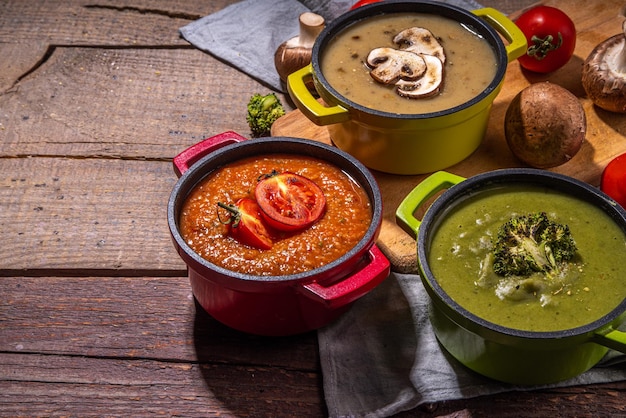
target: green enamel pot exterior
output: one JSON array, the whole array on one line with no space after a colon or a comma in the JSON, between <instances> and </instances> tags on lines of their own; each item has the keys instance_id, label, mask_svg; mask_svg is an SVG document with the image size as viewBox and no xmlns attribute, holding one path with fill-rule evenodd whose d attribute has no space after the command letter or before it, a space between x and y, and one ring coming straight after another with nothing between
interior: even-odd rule
<instances>
[{"instance_id":1,"label":"green enamel pot exterior","mask_svg":"<svg viewBox=\"0 0 626 418\"><path fill-rule=\"evenodd\" d=\"M452 300L439 285L428 265L429 244L441 219L446 216L447 209L462 202L465 197L487 187L517 184L537 184L567 193L592 203L603 209L626 232L626 211L598 189L575 179L546 171L533 169L504 169L481 174L467 179L444 172L434 173L417 186L401 203L396 213L397 222L406 231L417 237L417 252L421 279L431 299L430 316L434 331L442 346L454 357L467 367L483 375L504 382L526 385L549 384L575 377L597 364L610 348L626 353L626 333L616 330L626 319L626 299L607 315L587 325L572 329L550 332L533 332L507 328L482 319L469 312ZM430 206L421 220L414 217L416 210L425 205L427 201L443 191Z\"/></svg>"}]
</instances>

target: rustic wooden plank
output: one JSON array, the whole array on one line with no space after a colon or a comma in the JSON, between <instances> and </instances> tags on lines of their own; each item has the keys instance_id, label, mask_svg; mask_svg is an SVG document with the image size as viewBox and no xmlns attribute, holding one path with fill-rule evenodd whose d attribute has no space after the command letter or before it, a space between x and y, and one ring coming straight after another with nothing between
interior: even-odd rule
<instances>
[{"instance_id":1,"label":"rustic wooden plank","mask_svg":"<svg viewBox=\"0 0 626 418\"><path fill-rule=\"evenodd\" d=\"M5 42L21 42L38 41L44 38L51 45L180 45L187 42L179 36L177 29L192 21L221 9L234 1L223 0L196 2L158 0L110 1L72 0L52 3L42 0L24 2L20 0L5 0L0 5L0 38Z\"/></svg>"},{"instance_id":2,"label":"rustic wooden plank","mask_svg":"<svg viewBox=\"0 0 626 418\"><path fill-rule=\"evenodd\" d=\"M86 274L90 271L125 271L134 270L139 273L165 271L167 275L184 274L185 266L178 256L171 241L166 219L167 203L176 178L169 162L114 159L24 158L0 159L0 165L7 176L0 178L0 229L4 247L12 250L0 252L0 268L14 271L27 270L34 271L56 269L71 271L80 270Z\"/></svg>"},{"instance_id":3,"label":"rustic wooden plank","mask_svg":"<svg viewBox=\"0 0 626 418\"><path fill-rule=\"evenodd\" d=\"M0 416L144 416L149 415L172 416L199 416L318 417L326 415L319 387L319 374L313 372L263 367L235 366L188 362L167 362L148 360L104 359L100 358L0 353Z\"/></svg>"},{"instance_id":4,"label":"rustic wooden plank","mask_svg":"<svg viewBox=\"0 0 626 418\"><path fill-rule=\"evenodd\" d=\"M159 278L155 277L1 277L0 292L3 301L0 307L0 353L36 354L125 359L146 359L179 362L200 362L208 364L234 364L240 366L276 367L313 373L319 365L316 333L280 338L259 337L232 330L214 320L195 303L186 277Z\"/></svg>"},{"instance_id":5,"label":"rustic wooden plank","mask_svg":"<svg viewBox=\"0 0 626 418\"><path fill-rule=\"evenodd\" d=\"M0 416L50 415L56 412L74 416L126 416L140 414L215 416L219 414L230 416L326 416L319 386L320 376L313 372L273 368L199 363L168 362L140 359L136 360L10 353L0 353L0 402L3 406ZM531 414L535 416L617 417L626 414L624 399L626 382L536 391L508 393L423 406L397 417L436 417L448 416L479 417L496 416L505 418Z\"/></svg>"},{"instance_id":6,"label":"rustic wooden plank","mask_svg":"<svg viewBox=\"0 0 626 418\"><path fill-rule=\"evenodd\" d=\"M15 85L11 90L0 96L0 155L9 156L43 155L54 156L91 156L98 157L164 159L171 158L182 150L206 137L228 130L234 130L247 137L250 131L246 121L246 104L253 92L265 92L269 90L233 68L217 62L213 57L194 49L134 49L76 48L57 47L44 65Z\"/></svg>"}]
</instances>

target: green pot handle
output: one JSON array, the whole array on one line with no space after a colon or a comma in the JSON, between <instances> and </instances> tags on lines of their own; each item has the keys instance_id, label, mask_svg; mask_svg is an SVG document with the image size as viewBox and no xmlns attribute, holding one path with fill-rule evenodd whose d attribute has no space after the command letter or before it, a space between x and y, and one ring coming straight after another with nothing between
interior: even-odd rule
<instances>
[{"instance_id":1,"label":"green pot handle","mask_svg":"<svg viewBox=\"0 0 626 418\"><path fill-rule=\"evenodd\" d=\"M471 11L472 13L482 18L508 41L508 45L505 45L509 63L525 54L527 50L527 41L525 35L513 21L497 10L493 8L482 8Z\"/></svg>"},{"instance_id":2,"label":"green pot handle","mask_svg":"<svg viewBox=\"0 0 626 418\"><path fill-rule=\"evenodd\" d=\"M309 90L306 83L312 79L313 73L312 63L289 75L287 81L287 88L290 96L299 110L310 120L317 125L321 126L345 122L349 120L350 116L347 109L339 105L328 107L325 106L316 99Z\"/></svg>"},{"instance_id":3,"label":"green pot handle","mask_svg":"<svg viewBox=\"0 0 626 418\"><path fill-rule=\"evenodd\" d=\"M415 217L415 212L419 209L431 198L441 191L449 188L465 180L465 178L444 171L440 171L432 174L420 182L405 198L400 204L396 211L396 223L414 238L417 237L421 221Z\"/></svg>"},{"instance_id":4,"label":"green pot handle","mask_svg":"<svg viewBox=\"0 0 626 418\"><path fill-rule=\"evenodd\" d=\"M626 333L616 329L611 326L604 329L596 332L593 337L592 340L596 343L614 350L624 353L626 353Z\"/></svg>"}]
</instances>

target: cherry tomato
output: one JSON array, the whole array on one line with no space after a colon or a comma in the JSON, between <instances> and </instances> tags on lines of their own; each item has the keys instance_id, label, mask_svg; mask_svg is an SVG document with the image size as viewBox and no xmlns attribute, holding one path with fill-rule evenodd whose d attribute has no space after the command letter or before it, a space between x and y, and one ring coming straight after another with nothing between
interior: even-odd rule
<instances>
[{"instance_id":1,"label":"cherry tomato","mask_svg":"<svg viewBox=\"0 0 626 418\"><path fill-rule=\"evenodd\" d=\"M379 2L380 0L361 0L359 1L358 1L352 6L350 10L353 10L357 8L365 5Z\"/></svg>"},{"instance_id":2,"label":"cherry tomato","mask_svg":"<svg viewBox=\"0 0 626 418\"><path fill-rule=\"evenodd\" d=\"M237 201L235 205L230 205L218 202L219 207L227 210L229 214L228 220L224 221L220 218L223 223L229 224L229 232L231 236L243 244L263 250L267 250L271 248L273 244L270 232L262 221L262 217L260 209L257 203L253 199L245 197Z\"/></svg>"},{"instance_id":3,"label":"cherry tomato","mask_svg":"<svg viewBox=\"0 0 626 418\"><path fill-rule=\"evenodd\" d=\"M626 153L618 156L611 161L605 168L601 177L601 190L612 198L623 207L626 208Z\"/></svg>"},{"instance_id":4,"label":"cherry tomato","mask_svg":"<svg viewBox=\"0 0 626 418\"><path fill-rule=\"evenodd\" d=\"M311 180L303 176L289 172L278 173L274 172L261 177L255 189L255 197L260 207L263 218L271 227L281 231L293 231L303 229L315 223L324 213L326 202L323 192L319 186Z\"/></svg>"},{"instance_id":5,"label":"cherry tomato","mask_svg":"<svg viewBox=\"0 0 626 418\"><path fill-rule=\"evenodd\" d=\"M518 59L521 66L528 70L539 73L547 73L557 70L566 64L573 55L576 43L576 31L574 23L566 14L559 9L548 6L537 6L520 15L515 22L526 37L528 45L527 53Z\"/></svg>"}]
</instances>

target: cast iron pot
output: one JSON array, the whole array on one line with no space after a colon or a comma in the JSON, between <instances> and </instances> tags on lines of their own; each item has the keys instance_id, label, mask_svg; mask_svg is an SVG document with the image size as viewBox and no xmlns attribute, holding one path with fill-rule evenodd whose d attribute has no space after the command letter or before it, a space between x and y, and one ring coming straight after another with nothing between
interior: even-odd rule
<instances>
[{"instance_id":1,"label":"cast iron pot","mask_svg":"<svg viewBox=\"0 0 626 418\"><path fill-rule=\"evenodd\" d=\"M168 222L174 244L179 254L186 264L193 293L199 304L215 319L235 329L254 334L274 336L296 334L319 328L329 323L347 310L353 302L370 291L389 275L390 263L375 244L382 223L382 201L378 185L368 169L349 155L333 147L309 140L281 137L266 138L249 140L233 132L226 132L205 140L189 148L174 158L174 168L179 178L171 194L168 205ZM303 273L280 276L261 276L244 274L228 270L207 261L189 247L180 234L178 225L181 206L193 188L212 171L223 165L248 157L272 153L285 153L312 156L329 162L341 168L363 187L371 202L373 213L372 223L361 241L340 258L322 267Z\"/></svg>"},{"instance_id":2,"label":"cast iron pot","mask_svg":"<svg viewBox=\"0 0 626 418\"><path fill-rule=\"evenodd\" d=\"M476 10L472 13L458 7L436 2L387 1L364 6L348 12L334 20L321 32L313 47L311 64L289 75L287 83L289 94L300 111L316 125L326 125L332 140L339 148L355 156L367 166L373 169L394 174L411 174L428 173L448 167L465 159L479 146L486 130L492 104L502 86L508 62L520 57L526 50L526 38L515 24L495 9L488 8ZM329 84L321 70L321 61L326 47L335 36L349 25L376 15L415 12L433 14L450 18L470 27L487 41L495 53L498 67L495 77L485 90L469 101L446 110L421 114L396 114L368 108L353 102L340 94ZM320 104L307 88L311 78L316 90L329 107ZM500 35L509 41L509 45L504 45Z\"/></svg>"},{"instance_id":3,"label":"cast iron pot","mask_svg":"<svg viewBox=\"0 0 626 418\"><path fill-rule=\"evenodd\" d=\"M504 327L485 320L464 309L446 294L431 271L428 262L429 247L438 225L450 208L462 203L468 196L493 187L505 187L517 184L533 184L551 188L577 197L598 206L626 232L626 211L605 194L590 185L567 176L536 169L503 169L482 174L466 179L444 172L438 172L428 177L405 198L397 210L396 217L399 225L417 238L417 253L421 279L430 297L430 317L436 336L444 348L464 365L481 374L505 382L517 384L548 384L577 376L597 364L610 348L626 353L626 334L616 329L626 318L626 298L607 315L586 325L577 328L551 332L530 332ZM443 191L426 211L421 221L415 217L415 210L422 207L430 198Z\"/></svg>"}]
</instances>

